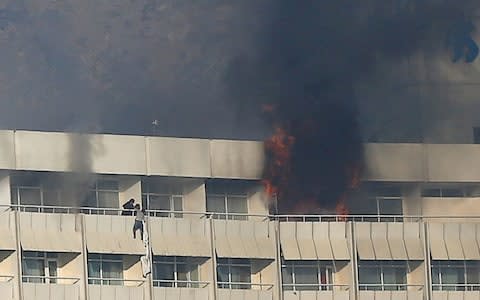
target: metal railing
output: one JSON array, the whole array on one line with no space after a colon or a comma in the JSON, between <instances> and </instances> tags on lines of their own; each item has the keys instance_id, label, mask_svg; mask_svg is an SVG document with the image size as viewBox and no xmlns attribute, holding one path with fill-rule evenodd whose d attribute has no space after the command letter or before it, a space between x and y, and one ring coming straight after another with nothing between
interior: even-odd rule
<instances>
[{"instance_id":1,"label":"metal railing","mask_svg":"<svg viewBox=\"0 0 480 300\"><path fill-rule=\"evenodd\" d=\"M435 291L480 291L480 284L463 284L457 283L455 284L432 284L432 290Z\"/></svg>"},{"instance_id":2,"label":"metal railing","mask_svg":"<svg viewBox=\"0 0 480 300\"><path fill-rule=\"evenodd\" d=\"M405 284L359 284L359 290L362 291L398 291L415 290L419 291L423 290L424 286L425 285Z\"/></svg>"},{"instance_id":3,"label":"metal railing","mask_svg":"<svg viewBox=\"0 0 480 300\"><path fill-rule=\"evenodd\" d=\"M344 291L348 291L349 289L349 285L343 284L307 284L296 283L292 284L282 284L284 292L285 291L339 291L337 290Z\"/></svg>"},{"instance_id":4,"label":"metal railing","mask_svg":"<svg viewBox=\"0 0 480 300\"><path fill-rule=\"evenodd\" d=\"M217 286L218 288L227 289L248 289L263 290L268 291L272 289L273 288L273 284L254 283L244 282L217 282Z\"/></svg>"},{"instance_id":5,"label":"metal railing","mask_svg":"<svg viewBox=\"0 0 480 300\"><path fill-rule=\"evenodd\" d=\"M14 278L14 276L8 275L0 275L0 282L11 282Z\"/></svg>"},{"instance_id":6,"label":"metal railing","mask_svg":"<svg viewBox=\"0 0 480 300\"><path fill-rule=\"evenodd\" d=\"M330 215L280 215L260 214L238 213L202 212L183 211L159 210L145 210L146 216L154 217L183 218L190 216L196 217L200 219L239 220L248 220L252 218L262 221L299 222L403 222L401 223L409 222L453 220L462 220L460 221L471 220L480 221L480 216L458 216L438 215L434 216L424 215ZM13 204L9 205L0 205L0 210L9 210L25 212L54 213L59 213L74 214L78 213L92 215L119 215L132 216L134 211L120 208L75 207L59 206L29 205L24 205Z\"/></svg>"},{"instance_id":7,"label":"metal railing","mask_svg":"<svg viewBox=\"0 0 480 300\"><path fill-rule=\"evenodd\" d=\"M22 278L22 282L27 283L37 283L58 284L66 284L71 285L75 284L79 282L80 278L66 277L44 276L39 276L23 275Z\"/></svg>"},{"instance_id":8,"label":"metal railing","mask_svg":"<svg viewBox=\"0 0 480 300\"><path fill-rule=\"evenodd\" d=\"M137 280L133 279L110 278L100 278L88 277L88 284L93 285L111 285L126 286L139 287L143 285L146 281L147 280L140 280L142 279Z\"/></svg>"},{"instance_id":9,"label":"metal railing","mask_svg":"<svg viewBox=\"0 0 480 300\"><path fill-rule=\"evenodd\" d=\"M203 288L207 287L210 283L211 282L201 281L200 281L178 280L153 280L153 286L156 287L164 287L185 288Z\"/></svg>"}]
</instances>

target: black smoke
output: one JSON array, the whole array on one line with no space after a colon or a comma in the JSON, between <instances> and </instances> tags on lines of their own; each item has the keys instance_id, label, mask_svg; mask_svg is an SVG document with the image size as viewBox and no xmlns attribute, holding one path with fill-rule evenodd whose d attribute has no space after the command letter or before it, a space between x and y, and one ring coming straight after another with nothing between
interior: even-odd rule
<instances>
[{"instance_id":1,"label":"black smoke","mask_svg":"<svg viewBox=\"0 0 480 300\"><path fill-rule=\"evenodd\" d=\"M445 51L445 43L452 28L477 6L468 1L388 1L382 0L360 1L334 0L314 1L281 0L273 2L265 30L260 33L257 46L254 50L237 57L230 66L226 79L231 91L244 111L253 113L267 107L264 118L271 127L280 126L296 139L291 149L291 161L285 169L277 168L276 172L285 172L284 176L271 173L274 155L267 150L266 179L273 180L273 185L279 185L280 210L291 211L301 202L315 202L314 207L332 208L352 185L353 170L361 170L363 162L362 138L358 118L358 96L355 90L360 83L370 81L377 76L381 66L399 63L419 53L426 53L432 57ZM288 178L287 183L282 184L278 178Z\"/></svg>"}]
</instances>

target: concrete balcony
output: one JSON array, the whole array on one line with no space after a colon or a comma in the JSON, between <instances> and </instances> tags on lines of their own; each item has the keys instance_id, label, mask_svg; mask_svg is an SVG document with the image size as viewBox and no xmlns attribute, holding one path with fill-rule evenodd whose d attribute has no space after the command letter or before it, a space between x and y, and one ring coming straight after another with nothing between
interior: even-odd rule
<instances>
[{"instance_id":1,"label":"concrete balcony","mask_svg":"<svg viewBox=\"0 0 480 300\"><path fill-rule=\"evenodd\" d=\"M151 299L148 295L148 288L146 283L140 280L129 281L125 280L118 280L118 285L102 285L88 284L88 291L89 299L116 300L138 300Z\"/></svg>"},{"instance_id":2,"label":"concrete balcony","mask_svg":"<svg viewBox=\"0 0 480 300\"><path fill-rule=\"evenodd\" d=\"M157 286L159 282L154 281L153 296L153 300L168 300L172 299L181 300L206 300L214 298L209 294L209 287L208 289L209 282L188 282L172 281L168 283L173 286ZM165 283L164 281L161 283Z\"/></svg>"},{"instance_id":3,"label":"concrete balcony","mask_svg":"<svg viewBox=\"0 0 480 300\"><path fill-rule=\"evenodd\" d=\"M217 289L217 300L234 300L238 299L253 300L273 300L273 291L270 289L266 290L260 289Z\"/></svg>"},{"instance_id":4,"label":"concrete balcony","mask_svg":"<svg viewBox=\"0 0 480 300\"><path fill-rule=\"evenodd\" d=\"M49 299L68 300L80 300L81 295L80 286L77 279L75 280L69 280L72 284L43 283L39 283L27 282L23 283L23 299L26 300ZM58 280L62 280L62 278L58 278Z\"/></svg>"},{"instance_id":5,"label":"concrete balcony","mask_svg":"<svg viewBox=\"0 0 480 300\"><path fill-rule=\"evenodd\" d=\"M421 289L415 289L417 290L391 291L359 291L359 300L369 300L373 299L384 300L389 300L393 299L398 300L421 300L425 299L424 291Z\"/></svg>"},{"instance_id":6,"label":"concrete balcony","mask_svg":"<svg viewBox=\"0 0 480 300\"><path fill-rule=\"evenodd\" d=\"M347 300L351 299L349 291L333 290L331 291L286 291L282 294L284 294L284 300Z\"/></svg>"},{"instance_id":7,"label":"concrete balcony","mask_svg":"<svg viewBox=\"0 0 480 300\"><path fill-rule=\"evenodd\" d=\"M432 300L452 300L450 299L459 300L475 300L480 299L480 291L433 291L432 294Z\"/></svg>"},{"instance_id":8,"label":"concrete balcony","mask_svg":"<svg viewBox=\"0 0 480 300\"><path fill-rule=\"evenodd\" d=\"M14 282L14 277L12 276L0 276L0 294L2 299L9 300L14 300L15 298Z\"/></svg>"}]
</instances>

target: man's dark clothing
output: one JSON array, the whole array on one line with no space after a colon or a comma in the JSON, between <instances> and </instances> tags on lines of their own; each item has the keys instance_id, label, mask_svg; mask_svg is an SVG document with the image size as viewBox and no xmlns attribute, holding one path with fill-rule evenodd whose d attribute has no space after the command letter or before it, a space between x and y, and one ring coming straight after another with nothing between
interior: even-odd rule
<instances>
[{"instance_id":1,"label":"man's dark clothing","mask_svg":"<svg viewBox=\"0 0 480 300\"><path fill-rule=\"evenodd\" d=\"M131 216L133 215L133 211L130 211L134 209L134 203L130 201L128 202L127 202L122 206L124 210L123 212L122 210L122 215L127 216Z\"/></svg>"}]
</instances>

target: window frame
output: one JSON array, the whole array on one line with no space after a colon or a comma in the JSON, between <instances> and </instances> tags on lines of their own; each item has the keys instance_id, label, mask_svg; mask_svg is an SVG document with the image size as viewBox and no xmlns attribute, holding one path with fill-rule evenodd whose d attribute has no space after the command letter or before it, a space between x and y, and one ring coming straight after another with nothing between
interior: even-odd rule
<instances>
[{"instance_id":1,"label":"window frame","mask_svg":"<svg viewBox=\"0 0 480 300\"><path fill-rule=\"evenodd\" d=\"M89 187L87 197L87 207L92 207L90 201L91 201L90 196L94 194L95 203L93 208L105 209L105 214L117 214L117 211L108 211L108 209L116 209L120 207L120 194L119 181L114 179L106 178L102 179L97 179L92 186ZM114 206L110 207L100 206L99 199L99 195L102 193L115 193L117 200ZM101 182L116 182L116 189L111 188L99 187ZM95 214L95 211L90 212Z\"/></svg>"},{"instance_id":2,"label":"window frame","mask_svg":"<svg viewBox=\"0 0 480 300\"><path fill-rule=\"evenodd\" d=\"M22 251L22 282L37 283L41 283L52 284L57 283L58 277L58 255L56 252L34 251ZM34 275L25 275L25 267L24 263L29 260L34 261L40 261L42 266L43 274L38 278L28 278L31 276L36 276ZM51 276L54 274L50 274L50 263L55 263L55 276ZM26 254L36 254L31 256L26 256Z\"/></svg>"},{"instance_id":3,"label":"window frame","mask_svg":"<svg viewBox=\"0 0 480 300\"><path fill-rule=\"evenodd\" d=\"M295 291L328 291L333 290L334 278L334 265L325 261L317 260L313 261L307 260L304 261L300 260L282 260L281 268L282 278L282 286L284 290ZM300 282L298 284L296 279L297 275L294 268L301 268L299 267L316 269L317 280L317 284L304 284ZM286 269L290 267L292 271L291 275L292 283L285 283L283 276L284 269ZM324 275L327 283L322 283L322 275ZM291 289L285 289L285 287L290 287L291 285ZM306 288L302 288L301 284L302 285ZM308 288L313 287L315 288Z\"/></svg>"},{"instance_id":4,"label":"window frame","mask_svg":"<svg viewBox=\"0 0 480 300\"><path fill-rule=\"evenodd\" d=\"M87 274L87 279L88 284L97 285L124 285L124 268L123 255L119 254L108 254L92 253L87 254L87 273L91 270L89 267L90 263L99 263L100 268L99 269L99 278L91 278L90 274ZM104 268L104 263L119 263L121 267L120 278L103 278ZM110 257L116 257L114 259Z\"/></svg>"},{"instance_id":5,"label":"window frame","mask_svg":"<svg viewBox=\"0 0 480 300\"><path fill-rule=\"evenodd\" d=\"M216 268L217 272L217 288L228 289L252 289L252 281L251 277L252 271L252 262L250 259L236 258L217 258L217 264ZM231 271L237 267L248 267L249 272L250 276L248 281L244 282L232 282L232 274L236 273ZM227 267L228 281L226 282L219 280L218 275L218 267Z\"/></svg>"},{"instance_id":6,"label":"window frame","mask_svg":"<svg viewBox=\"0 0 480 300\"><path fill-rule=\"evenodd\" d=\"M358 266L358 286L359 290L364 291L372 290L381 291L401 291L406 290L408 285L407 280L407 276L409 272L409 267L407 261L394 260L392 261L369 261L365 260L361 261L359 259ZM403 283L385 283L386 270L391 269L403 268L405 271ZM361 283L360 272L361 269L375 269L379 272L380 276L380 283Z\"/></svg>"},{"instance_id":7,"label":"window frame","mask_svg":"<svg viewBox=\"0 0 480 300\"><path fill-rule=\"evenodd\" d=\"M198 288L200 281L200 264L194 263L194 259L189 257L171 256L154 256L152 261L153 273L152 272L153 286L156 287L179 287ZM155 268L158 268L162 265L168 265L173 266L173 280L170 282L160 279L155 279L157 273ZM179 265L193 266L186 274L187 278L186 282L179 279ZM192 280L192 273L194 270L194 268L197 273L197 278ZM166 259L161 262L161 258Z\"/></svg>"},{"instance_id":8,"label":"window frame","mask_svg":"<svg viewBox=\"0 0 480 300\"><path fill-rule=\"evenodd\" d=\"M231 220L248 220L249 203L248 202L248 194L231 194L226 192L222 194L218 193L207 193L206 202L207 200L207 213L212 213L214 219ZM230 201L234 201L231 198L235 197L238 198L242 198L242 201L245 200L246 208L246 212L237 213L235 212L229 212L229 197L230 197ZM215 212L208 209L208 200L213 197L223 198L224 210L221 212Z\"/></svg>"},{"instance_id":9,"label":"window frame","mask_svg":"<svg viewBox=\"0 0 480 300\"><path fill-rule=\"evenodd\" d=\"M459 261L449 260L444 261L442 260L431 260L431 268L430 272L432 284L432 290L437 291L480 291L480 261L470 260L457 260ZM451 284L447 283L443 283L443 277L446 273L441 270L452 270L452 268L462 271L463 278L462 282ZM469 274L468 270L472 268L476 268L478 275L478 279L476 283L469 283ZM438 268L438 283L434 283L434 270ZM471 265L467 262L472 262L475 263Z\"/></svg>"}]
</instances>

